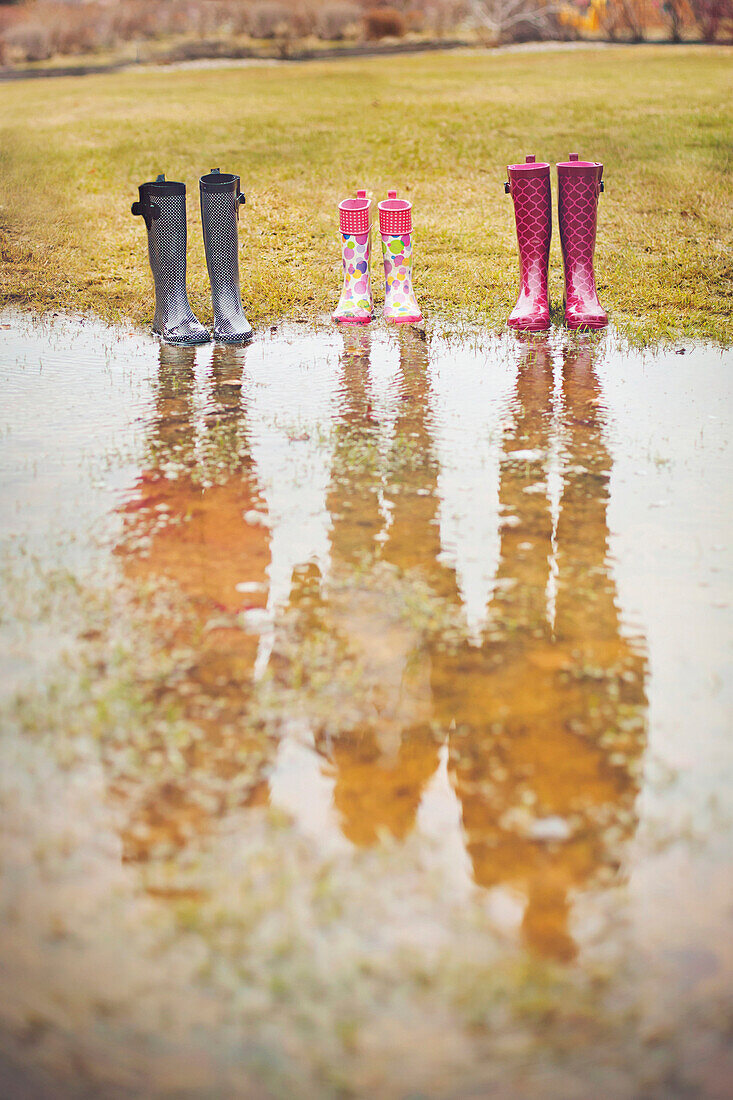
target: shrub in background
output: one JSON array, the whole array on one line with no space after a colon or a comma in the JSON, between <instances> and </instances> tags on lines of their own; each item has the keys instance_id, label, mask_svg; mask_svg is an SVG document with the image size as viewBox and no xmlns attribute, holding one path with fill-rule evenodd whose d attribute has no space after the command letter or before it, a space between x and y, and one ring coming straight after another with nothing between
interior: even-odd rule
<instances>
[{"instance_id":1,"label":"shrub in background","mask_svg":"<svg viewBox=\"0 0 733 1100\"><path fill-rule=\"evenodd\" d=\"M365 37L369 40L377 40L388 37L402 38L407 32L406 20L402 13L393 8L384 7L367 10L364 15L364 29Z\"/></svg>"},{"instance_id":2,"label":"shrub in background","mask_svg":"<svg viewBox=\"0 0 733 1100\"><path fill-rule=\"evenodd\" d=\"M704 41L711 42L722 40L730 42L733 38L733 0L690 0L692 11Z\"/></svg>"},{"instance_id":3,"label":"shrub in background","mask_svg":"<svg viewBox=\"0 0 733 1100\"><path fill-rule=\"evenodd\" d=\"M288 8L277 0L259 0L250 7L248 23L248 32L253 38L270 39L283 34L289 30L289 13Z\"/></svg>"},{"instance_id":4,"label":"shrub in background","mask_svg":"<svg viewBox=\"0 0 733 1100\"><path fill-rule=\"evenodd\" d=\"M359 36L362 13L360 7L355 4L346 2L328 3L318 10L315 27L318 37L325 40L341 40L348 37L354 37Z\"/></svg>"},{"instance_id":5,"label":"shrub in background","mask_svg":"<svg viewBox=\"0 0 733 1100\"><path fill-rule=\"evenodd\" d=\"M449 32L454 30L468 19L470 12L470 5L467 0L430 0L425 4L424 13L424 27L436 36L440 37Z\"/></svg>"},{"instance_id":6,"label":"shrub in background","mask_svg":"<svg viewBox=\"0 0 733 1100\"><path fill-rule=\"evenodd\" d=\"M488 43L495 44L546 39L562 39L573 36L572 29L561 21L562 7L551 0L471 0L471 10L475 23Z\"/></svg>"},{"instance_id":7,"label":"shrub in background","mask_svg":"<svg viewBox=\"0 0 733 1100\"><path fill-rule=\"evenodd\" d=\"M31 62L48 60L55 53L55 48L49 28L40 22L33 20L28 21L7 27L2 33L2 56L4 64L17 59Z\"/></svg>"}]
</instances>

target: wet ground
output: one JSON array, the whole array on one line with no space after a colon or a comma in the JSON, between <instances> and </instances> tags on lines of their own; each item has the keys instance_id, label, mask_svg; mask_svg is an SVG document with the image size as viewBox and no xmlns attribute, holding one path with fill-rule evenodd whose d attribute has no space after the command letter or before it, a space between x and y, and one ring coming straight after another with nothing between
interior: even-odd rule
<instances>
[{"instance_id":1,"label":"wet ground","mask_svg":"<svg viewBox=\"0 0 733 1100\"><path fill-rule=\"evenodd\" d=\"M0 317L1 712L0 1067L3 1097L624 1097L729 1096L732 1066L730 547L732 354L699 344L635 351L614 335L529 337L277 326L247 349L161 347L150 338L67 319L37 322L12 313Z\"/></svg>"}]
</instances>

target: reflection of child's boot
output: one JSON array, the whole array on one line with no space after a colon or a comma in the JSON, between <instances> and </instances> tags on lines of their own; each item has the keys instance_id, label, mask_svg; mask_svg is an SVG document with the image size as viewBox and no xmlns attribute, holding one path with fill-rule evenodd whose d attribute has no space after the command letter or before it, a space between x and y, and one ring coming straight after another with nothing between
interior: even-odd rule
<instances>
[{"instance_id":1,"label":"reflection of child's boot","mask_svg":"<svg viewBox=\"0 0 733 1100\"><path fill-rule=\"evenodd\" d=\"M341 334L343 339L343 356L349 360L369 357L371 347L371 335L370 330L362 327L346 327L341 330Z\"/></svg>"},{"instance_id":2,"label":"reflection of child's boot","mask_svg":"<svg viewBox=\"0 0 733 1100\"><path fill-rule=\"evenodd\" d=\"M513 198L520 263L520 291L517 303L507 322L510 327L527 331L547 330L550 325L548 290L548 273L551 226L550 164L543 162L537 163L531 154L524 164L508 165L507 170L509 181L504 188Z\"/></svg>"},{"instance_id":3,"label":"reflection of child's boot","mask_svg":"<svg viewBox=\"0 0 733 1100\"><path fill-rule=\"evenodd\" d=\"M608 324L608 315L599 302L596 289L593 261L596 233L598 197L603 188L603 165L599 163L580 161L577 154L571 154L569 161L557 163L558 181L558 215L565 274L565 321L569 328L602 328Z\"/></svg>"},{"instance_id":4,"label":"reflection of child's boot","mask_svg":"<svg viewBox=\"0 0 733 1100\"><path fill-rule=\"evenodd\" d=\"M370 281L371 201L366 196L366 191L359 190L355 199L346 199L339 204L339 213L344 279L340 300L332 316L333 320L346 323L369 323L373 314L373 302Z\"/></svg>"},{"instance_id":5,"label":"reflection of child's boot","mask_svg":"<svg viewBox=\"0 0 733 1100\"><path fill-rule=\"evenodd\" d=\"M422 317L412 286L412 206L410 202L396 199L396 191L390 191L388 199L378 204L385 275L385 301L383 314L386 319L398 323L420 322Z\"/></svg>"}]
</instances>

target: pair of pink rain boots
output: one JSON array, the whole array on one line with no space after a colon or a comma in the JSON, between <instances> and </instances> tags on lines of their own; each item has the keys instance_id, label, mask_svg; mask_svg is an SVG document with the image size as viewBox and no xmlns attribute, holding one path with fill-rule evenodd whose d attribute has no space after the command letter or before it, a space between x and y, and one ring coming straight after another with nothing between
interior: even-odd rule
<instances>
[{"instance_id":1,"label":"pair of pink rain boots","mask_svg":"<svg viewBox=\"0 0 733 1100\"><path fill-rule=\"evenodd\" d=\"M571 154L568 162L557 163L558 183L558 216L565 275L565 323L570 328L600 329L608 324L608 317L598 300L593 263L599 194L603 191L603 164L579 160L578 154ZM520 260L521 288L517 303L507 322L513 328L530 331L549 329L548 270L552 221L551 212L550 163L537 162L532 154L525 163L507 166L508 180L504 188L513 198Z\"/></svg>"},{"instance_id":2,"label":"pair of pink rain boots","mask_svg":"<svg viewBox=\"0 0 733 1100\"><path fill-rule=\"evenodd\" d=\"M364 190L358 190L356 198L343 200L339 205L339 213L344 279L340 300L332 316L333 320L344 323L369 323L373 317L373 301L370 280L371 231L371 201ZM414 323L423 320L412 285L412 206L409 201L397 199L395 191L389 191L387 200L378 204L379 220L385 275L385 299L383 313L385 319L397 323Z\"/></svg>"}]
</instances>

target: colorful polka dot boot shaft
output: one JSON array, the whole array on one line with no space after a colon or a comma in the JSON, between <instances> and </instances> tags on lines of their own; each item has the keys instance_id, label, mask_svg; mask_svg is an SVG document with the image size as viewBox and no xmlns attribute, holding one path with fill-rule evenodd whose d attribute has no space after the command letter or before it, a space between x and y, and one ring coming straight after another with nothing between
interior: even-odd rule
<instances>
[{"instance_id":1,"label":"colorful polka dot boot shaft","mask_svg":"<svg viewBox=\"0 0 733 1100\"><path fill-rule=\"evenodd\" d=\"M528 331L548 330L550 323L548 289L548 273L551 232L550 164L536 161L534 155L528 155L524 164L514 164L507 167L508 180L504 188L512 197L514 208L520 264L520 290L518 300L506 323L511 327Z\"/></svg>"},{"instance_id":2,"label":"colorful polka dot boot shaft","mask_svg":"<svg viewBox=\"0 0 733 1100\"><path fill-rule=\"evenodd\" d=\"M367 199L366 191L359 190L355 199L346 199L339 204L339 215L343 268L343 286L340 299L331 319L341 323L370 323L373 315L373 302L370 279L371 227L371 200Z\"/></svg>"},{"instance_id":3,"label":"colorful polka dot boot shaft","mask_svg":"<svg viewBox=\"0 0 733 1100\"><path fill-rule=\"evenodd\" d=\"M186 346L210 342L211 337L208 331L193 314L187 297L186 274L187 227L186 218L186 190L184 182L165 181L165 177L163 173L154 181L139 186L139 200L132 204L132 214L143 217L147 229L149 258L155 289L155 310L152 330L167 343Z\"/></svg>"},{"instance_id":4,"label":"colorful polka dot boot shaft","mask_svg":"<svg viewBox=\"0 0 733 1100\"><path fill-rule=\"evenodd\" d=\"M378 205L385 277L385 300L383 314L386 319L395 323L412 323L422 321L422 316L412 285L412 204L405 200L397 200L396 191L389 191L388 199Z\"/></svg>"},{"instance_id":5,"label":"colorful polka dot boot shaft","mask_svg":"<svg viewBox=\"0 0 733 1100\"><path fill-rule=\"evenodd\" d=\"M577 154L571 154L569 161L557 163L558 181L558 213L561 243L565 272L565 321L569 328L598 329L608 325L608 315L599 302L596 287L594 267L598 199L603 187L603 167L601 163L580 161Z\"/></svg>"}]
</instances>

